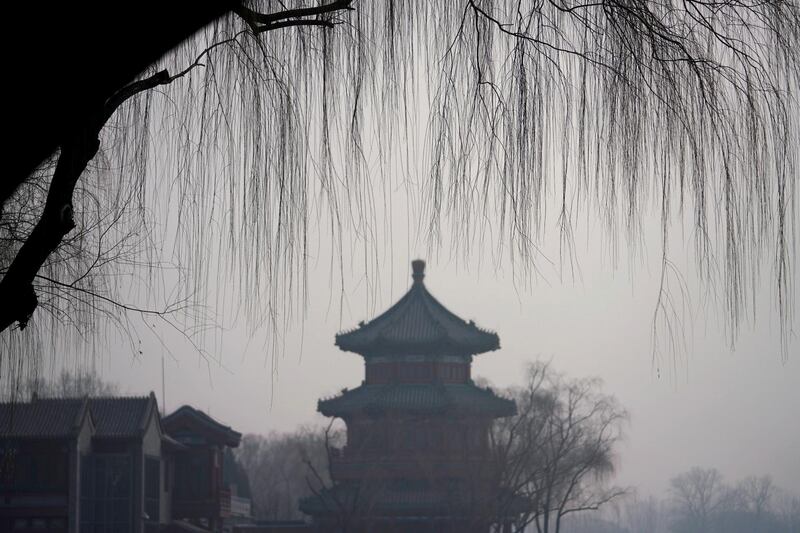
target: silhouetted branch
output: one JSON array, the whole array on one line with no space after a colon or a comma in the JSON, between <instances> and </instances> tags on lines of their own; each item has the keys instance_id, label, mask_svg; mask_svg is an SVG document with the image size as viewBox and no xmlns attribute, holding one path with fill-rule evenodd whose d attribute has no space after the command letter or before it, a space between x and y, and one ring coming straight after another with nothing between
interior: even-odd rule
<instances>
[{"instance_id":1,"label":"silhouetted branch","mask_svg":"<svg viewBox=\"0 0 800 533\"><path fill-rule=\"evenodd\" d=\"M307 17L317 17L345 10L352 10L351 4L353 0L336 0L338 1L307 8L289 9L278 12L265 14L257 12L243 5L238 6L233 10L247 22L254 34L258 34L280 28L296 26L323 26L331 28L335 25L332 21L320 18L312 19Z\"/></svg>"},{"instance_id":2,"label":"silhouetted branch","mask_svg":"<svg viewBox=\"0 0 800 533\"><path fill-rule=\"evenodd\" d=\"M189 66L174 75L170 75L168 70L164 69L127 85L112 94L100 108L85 118L84 124L76 125L76 131L62 144L57 165L52 178L45 208L38 222L26 239L0 280L0 301L16 303L0 306L0 333L15 322L23 329L39 303L33 288L33 279L67 234L74 228L72 198L75 187L88 162L96 155L100 145L100 131L114 114L125 102L141 93L170 83L185 76L197 67L205 66L200 61L216 48L234 42L246 32L242 30L230 38L221 40L204 49ZM291 26L333 26L330 21L319 19L306 19L302 17L318 16L349 8L351 1L339 1L313 8L283 11L272 14L260 14L242 6L233 10L246 19L255 34Z\"/></svg>"}]
</instances>

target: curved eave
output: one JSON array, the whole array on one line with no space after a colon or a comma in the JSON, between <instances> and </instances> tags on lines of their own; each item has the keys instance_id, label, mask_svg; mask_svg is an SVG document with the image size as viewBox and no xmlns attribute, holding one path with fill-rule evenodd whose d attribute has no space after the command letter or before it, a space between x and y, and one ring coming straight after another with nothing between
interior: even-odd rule
<instances>
[{"instance_id":1,"label":"curved eave","mask_svg":"<svg viewBox=\"0 0 800 533\"><path fill-rule=\"evenodd\" d=\"M465 321L447 309L430 293L421 281L417 281L401 299L383 313L369 322L360 324L358 328L338 333L335 338L335 345L344 351L349 351L368 357L372 355L474 355L499 349L499 336L494 332L482 329L472 321Z\"/></svg>"},{"instance_id":2,"label":"curved eave","mask_svg":"<svg viewBox=\"0 0 800 533\"><path fill-rule=\"evenodd\" d=\"M389 355L446 355L469 356L494 351L500 349L499 338L495 333L486 333L486 339L479 343L460 343L446 337L432 342L392 342L381 339L367 343L354 342L343 335L336 335L335 345L343 351L356 353L365 357Z\"/></svg>"},{"instance_id":3,"label":"curved eave","mask_svg":"<svg viewBox=\"0 0 800 533\"><path fill-rule=\"evenodd\" d=\"M162 424L168 433L174 432L182 423L194 431L205 430L209 436L213 436L214 440L226 446L234 448L238 447L241 441L242 434L225 425L220 423L205 413L188 405L183 405L171 414L166 416L162 420Z\"/></svg>"},{"instance_id":4,"label":"curved eave","mask_svg":"<svg viewBox=\"0 0 800 533\"><path fill-rule=\"evenodd\" d=\"M336 397L318 401L318 411L325 416L347 418L357 416L378 416L397 413L419 415L438 415L445 414L490 417L494 418L512 416L516 413L516 403L512 400L500 397L489 390L469 385L415 384L396 384L392 385L366 385L347 391Z\"/></svg>"}]
</instances>

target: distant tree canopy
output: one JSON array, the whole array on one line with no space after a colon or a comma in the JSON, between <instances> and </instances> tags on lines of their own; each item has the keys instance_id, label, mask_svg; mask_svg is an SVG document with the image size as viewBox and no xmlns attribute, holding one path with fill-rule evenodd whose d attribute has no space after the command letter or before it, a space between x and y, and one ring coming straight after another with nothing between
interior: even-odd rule
<instances>
[{"instance_id":1,"label":"distant tree canopy","mask_svg":"<svg viewBox=\"0 0 800 533\"><path fill-rule=\"evenodd\" d=\"M312 464L324 476L328 476L328 469L325 438L322 429L303 427L289 433L282 434L274 432L267 435L248 434L244 437L240 446L235 451L237 462L248 476L253 508L253 516L259 519L272 520L294 520L303 518L298 507L298 499L313 494L310 484L315 482L308 465Z\"/></svg>"},{"instance_id":2,"label":"distant tree canopy","mask_svg":"<svg viewBox=\"0 0 800 533\"><path fill-rule=\"evenodd\" d=\"M562 533L791 533L800 530L800 498L773 486L768 476L746 478L733 487L723 483L718 484L725 494L722 500L710 502L717 508L702 520L690 508L700 505L701 491L689 496L689 501L676 491L675 484L682 485L691 478L698 482L709 475L721 479L720 474L713 469L697 468L677 475L673 481L672 499L658 500L654 498L640 499L634 495L622 499L604 512L583 513L566 520ZM763 501L763 508L757 509L748 502L746 486L754 483L762 487L771 487ZM692 489L692 483L678 490Z\"/></svg>"},{"instance_id":3,"label":"distant tree canopy","mask_svg":"<svg viewBox=\"0 0 800 533\"><path fill-rule=\"evenodd\" d=\"M538 362L529 365L525 373L525 384L503 391L515 400L518 410L515 415L494 420L488 439L485 460L472 462L450 480L453 484L444 504L460 510L464 531L564 533L565 517L608 506L625 494L625 490L611 485L616 456L627 414L614 397L601 392L601 381L594 379L573 379L557 372L547 364ZM287 501L313 493L317 497L324 492L334 521L341 530L351 530L355 525L376 518L376 501L395 480L365 473L355 484L352 479L336 479L330 472L330 458L339 453L332 444L346 444L351 452L365 441L342 442L344 435L329 429L323 434L303 431L280 438L246 438L239 455L247 469L270 483L270 488L259 489L253 484L254 493L270 494L275 503L269 506L275 510L291 507ZM409 473L409 477L426 477L432 491L441 481L435 445L433 459L426 459L426 449L414 453L416 474ZM410 459L405 453L389 448L373 461L376 468L397 458L400 464ZM256 448L263 462L248 460ZM469 505L459 505L467 497Z\"/></svg>"},{"instance_id":4,"label":"distant tree canopy","mask_svg":"<svg viewBox=\"0 0 800 533\"><path fill-rule=\"evenodd\" d=\"M12 383L12 388L0 387L0 397L4 400L16 400L27 401L37 398L81 398L86 396L93 397L106 397L118 395L120 391L119 386L115 383L105 381L93 371L82 371L72 372L65 370L49 379L41 376L30 376ZM14 383L19 385L13 387Z\"/></svg>"},{"instance_id":5,"label":"distant tree canopy","mask_svg":"<svg viewBox=\"0 0 800 533\"><path fill-rule=\"evenodd\" d=\"M671 479L672 507L672 517L670 529L673 533L747 533L755 532L772 533L788 533L800 527L800 499L782 491L775 486L769 476L747 477L734 486L726 484L721 473L717 469L696 467Z\"/></svg>"},{"instance_id":6,"label":"distant tree canopy","mask_svg":"<svg viewBox=\"0 0 800 533\"><path fill-rule=\"evenodd\" d=\"M235 455L231 448L226 447L224 453L224 465L223 469L224 483L227 486L233 491L235 486L235 495L244 498L252 499L252 493L250 489L250 483L247 471L243 465L237 460Z\"/></svg>"},{"instance_id":7,"label":"distant tree canopy","mask_svg":"<svg viewBox=\"0 0 800 533\"><path fill-rule=\"evenodd\" d=\"M797 99L800 76L800 8L794 0L657 1L430 2L337 0L329 2L191 3L51 7L43 18L35 5L17 5L12 18L37 24L35 46L27 25L13 25L8 34L12 79L6 103L10 165L0 188L0 330L38 324L37 332L4 332L5 352L31 352L34 339L66 324L85 332L97 329L93 317L102 312L123 323L126 312L161 316L189 309L209 299L209 281L218 271L235 274L232 302L256 324L287 314L284 302L302 298L310 222L321 221L339 258L350 234L372 247L379 239L379 210L397 188L373 176L402 167L402 184L431 243L440 243L449 230L452 246L468 251L470 243L487 242L509 253L516 268L529 272L537 267L537 244L555 211L565 261L573 258L572 227L579 217L598 219L611 241L637 242L644 212L658 212L662 222L662 280L670 277L670 228L688 222L700 276L718 289L733 336L753 303L759 272L769 271L785 337L791 327L800 118ZM142 302L129 302L118 275L146 278L154 293ZM668 321L675 307L663 285L655 314ZM50 323L33 313L39 305L51 313Z\"/></svg>"},{"instance_id":8,"label":"distant tree canopy","mask_svg":"<svg viewBox=\"0 0 800 533\"><path fill-rule=\"evenodd\" d=\"M476 503L471 509L477 524L500 522L495 519L519 512L510 531L577 533L795 533L800 526L800 497L776 486L770 476L750 476L730 485L716 469L695 467L674 477L663 499L637 497L636 487L621 489L612 485L626 413L614 397L603 393L599 380L569 378L541 362L528 366L525 383L504 392L518 403L518 415L496 421L490 440L493 465L497 466L497 485L505 489L491 493L497 500ZM346 445L346 433L333 429L302 427L289 433L247 434L234 452L241 477L248 477L255 518L275 520L301 519L297 501L332 485L329 462L333 449ZM342 518L354 520L357 513L370 511L370 505L339 508L339 512L355 514ZM476 481L481 476L472 471L465 481ZM370 493L357 496L369 504ZM379 484L369 486L380 491Z\"/></svg>"}]
</instances>

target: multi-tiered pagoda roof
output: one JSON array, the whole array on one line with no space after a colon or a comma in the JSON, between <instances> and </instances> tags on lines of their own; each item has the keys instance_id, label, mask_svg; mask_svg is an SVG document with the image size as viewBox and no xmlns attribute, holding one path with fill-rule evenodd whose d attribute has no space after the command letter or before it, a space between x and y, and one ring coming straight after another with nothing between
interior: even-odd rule
<instances>
[{"instance_id":1,"label":"multi-tiered pagoda roof","mask_svg":"<svg viewBox=\"0 0 800 533\"><path fill-rule=\"evenodd\" d=\"M395 304L385 312L368 323L361 323L358 328L336 335L335 343L340 349L360 354L366 357L378 355L470 355L496 350L500 347L498 334L477 327L473 321L465 321L448 310L431 295L424 283L425 261L417 260L412 262L414 283L408 292Z\"/></svg>"},{"instance_id":2,"label":"multi-tiered pagoda roof","mask_svg":"<svg viewBox=\"0 0 800 533\"><path fill-rule=\"evenodd\" d=\"M335 344L342 350L357 353L365 358L365 378L361 385L318 403L318 411L324 415L343 419L347 426L347 445L341 450L331 451L330 467L333 485L302 501L301 510L315 517L315 522L335 528L341 507L356 509L366 523L380 524L376 530L397 532L418 531L462 531L476 502L491 502L497 491L489 490L495 478L489 445L489 431L494 419L515 415L516 407L512 400L497 396L491 389L476 386L471 377L472 356L500 348L498 335L452 313L429 293L424 283L424 260L412 261L413 284L406 294L384 313L352 330L336 335Z\"/></svg>"},{"instance_id":3,"label":"multi-tiered pagoda roof","mask_svg":"<svg viewBox=\"0 0 800 533\"><path fill-rule=\"evenodd\" d=\"M446 413L454 415L500 417L513 415L516 409L513 401L496 396L491 390L475 386L469 378L471 356L500 348L498 334L477 327L473 321L466 321L451 312L432 296L424 284L425 261L415 259L412 263L413 284L406 294L383 314L351 331L338 334L335 343L340 349L361 354L367 362L367 381L357 388L343 391L341 395L318 402L318 411L324 415L347 418L355 416L380 416L388 414L427 414ZM461 368L449 370L451 379L443 379L442 367L448 365ZM371 374L369 369L382 367L383 375L378 371Z\"/></svg>"},{"instance_id":4,"label":"multi-tiered pagoda roof","mask_svg":"<svg viewBox=\"0 0 800 533\"><path fill-rule=\"evenodd\" d=\"M470 383L458 384L442 384L396 383L384 385L374 385L366 384L354 389L345 391L340 396L318 402L318 410L322 415L346 418L359 415L375 416L389 414L428 415L443 414L500 417L513 415L516 411L515 404L512 400L496 396L490 389L481 388Z\"/></svg>"}]
</instances>

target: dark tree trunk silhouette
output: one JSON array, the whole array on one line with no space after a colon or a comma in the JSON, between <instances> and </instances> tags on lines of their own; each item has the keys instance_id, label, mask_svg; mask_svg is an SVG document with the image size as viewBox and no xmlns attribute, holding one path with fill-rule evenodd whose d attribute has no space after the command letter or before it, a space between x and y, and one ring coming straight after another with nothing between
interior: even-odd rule
<instances>
[{"instance_id":1,"label":"dark tree trunk silhouette","mask_svg":"<svg viewBox=\"0 0 800 533\"><path fill-rule=\"evenodd\" d=\"M4 138L11 157L0 181L0 208L40 163L78 134L85 117L100 109L112 95L131 82L150 65L201 28L231 10L238 3L230 1L200 2L179 1L166 3L146 0L134 3L57 3L45 6L27 2L14 3L5 10L8 26L4 32L6 56L6 74L14 82L5 84Z\"/></svg>"},{"instance_id":2,"label":"dark tree trunk silhouette","mask_svg":"<svg viewBox=\"0 0 800 533\"><path fill-rule=\"evenodd\" d=\"M64 28L58 13L50 13L47 21L59 21L46 36L53 42L41 43L25 65L41 66L59 45L58 39L69 43L66 52L77 59L77 65L70 63L69 70L38 68L31 74L24 75L36 88L45 87L49 89L48 97L40 97L35 90L30 94L15 94L16 103L30 101L22 107L32 110L32 116L21 115L11 121L21 146L15 146L12 169L4 177L0 191L0 218L3 205L34 169L58 148L58 160L41 217L0 279L0 332L17 322L23 330L39 303L32 283L45 262L74 227L72 197L77 182L100 148L100 132L110 118L129 98L160 85L168 84L200 65L200 58L173 77L165 69L143 79L128 83L150 64L201 27L231 10L245 20L254 34L295 26L334 26L330 21L312 17L348 8L352 0L336 0L316 7L284 10L273 13L260 13L235 2L204 3L196 9L195 4L171 5L165 10L161 4L136 4L136 16L128 17L128 10L97 12L94 6L85 13L69 12L69 20L77 20L78 24ZM82 82L80 86L67 84L54 91L58 77L78 77ZM94 50L111 47L111 58L100 58ZM31 126L42 125L36 119L40 114L49 127L30 130ZM110 35L111 18L97 21L94 16L101 15L115 18ZM137 31L139 38L126 42L124 38ZM82 37L73 41L72 33L79 33ZM30 84L14 86L29 90ZM205 55L216 43L200 55ZM117 20L124 21L118 28Z\"/></svg>"},{"instance_id":3,"label":"dark tree trunk silhouette","mask_svg":"<svg viewBox=\"0 0 800 533\"><path fill-rule=\"evenodd\" d=\"M572 226L586 210L596 211L608 236L636 243L645 213L657 211L661 219L662 282L654 310L654 340L680 345L681 325L672 294L680 279L668 251L673 220L691 219L698 275L719 295L732 341L754 303L759 273L770 272L784 351L794 324L793 243L796 235L797 101L793 97L800 79L800 8L794 0L659 3L611 0L585 3L557 0L529 3L466 0L454 3L360 2L352 16L335 18L352 6L350 0L290 2L136 3L128 5L16 4L6 12L10 28L4 34L8 74L5 121L7 166L0 181L0 213L35 168L54 153L63 152L59 182L22 257L11 267L18 240L2 258L0 301L15 308L0 318L0 330L17 321L23 327L37 304L29 281L70 224L67 193L77 171L96 151L95 115L123 88L152 73L147 68L181 70L214 42L241 35L226 51L204 62L206 75L165 94L158 104L180 112L160 115L171 133L181 129L191 133L159 137L158 151L178 153L161 171L180 183L181 199L197 198L177 253L195 270L182 295L200 291L209 261L201 235L219 202L232 214L231 250L216 266L239 268L242 309L257 322L267 316L258 287L290 278L304 267L308 207L317 193L327 204L333 243L351 226L355 235L369 233L375 210L370 195L364 122L376 126L380 143L418 120L408 108L424 107L428 112L424 159L431 166L420 190L422 223L436 243L444 219L456 226L455 247L495 238L525 272L536 271L547 201L557 192L558 230L565 262L573 260ZM134 113L114 124L141 142L160 125ZM112 163L146 166L157 157L126 153L121 133L119 147L99 147ZM269 265L253 271L251 252L258 248ZM228 189L203 197L203 189L218 178ZM136 186L160 182L141 169ZM498 219L491 224L474 224L480 215ZM136 209L147 212L146 197L138 197ZM314 31L341 22L336 31ZM72 284L52 275L53 283ZM402 130L409 140L417 131Z\"/></svg>"}]
</instances>

